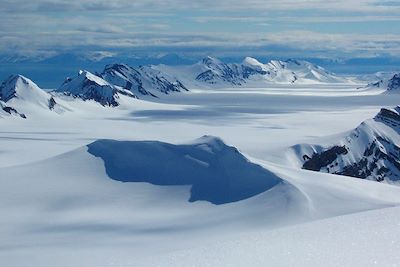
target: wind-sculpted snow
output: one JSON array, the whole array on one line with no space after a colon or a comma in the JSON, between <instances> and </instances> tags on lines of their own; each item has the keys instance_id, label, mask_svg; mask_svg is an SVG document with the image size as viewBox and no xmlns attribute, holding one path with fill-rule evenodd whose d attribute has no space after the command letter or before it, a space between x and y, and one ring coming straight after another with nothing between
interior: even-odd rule
<instances>
[{"instance_id":1,"label":"wind-sculpted snow","mask_svg":"<svg viewBox=\"0 0 400 267\"><path fill-rule=\"evenodd\" d=\"M88 145L88 152L100 158L104 161L107 174L113 179L124 182L144 182L159 185L191 185L191 191L190 202L203 200L218 204L233 202L249 198L266 191L277 185L282 180L258 165L250 162L235 148L227 145L220 139L213 137L205 136L190 144L176 145L154 141L126 141L100 140Z\"/></svg>"},{"instance_id":2,"label":"wind-sculpted snow","mask_svg":"<svg viewBox=\"0 0 400 267\"><path fill-rule=\"evenodd\" d=\"M314 171L318 171L349 176L353 177L378 181L400 181L400 106L393 109L387 109L383 108L372 120L368 120L364 122L336 145L328 147L309 145L300 145L294 148L298 157L302 163L302 168Z\"/></svg>"}]
</instances>

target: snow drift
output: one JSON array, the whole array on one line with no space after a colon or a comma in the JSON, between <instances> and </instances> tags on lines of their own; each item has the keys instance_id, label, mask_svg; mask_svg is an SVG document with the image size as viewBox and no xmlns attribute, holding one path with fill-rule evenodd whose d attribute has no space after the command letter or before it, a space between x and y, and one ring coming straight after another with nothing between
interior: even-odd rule
<instances>
[{"instance_id":1,"label":"snow drift","mask_svg":"<svg viewBox=\"0 0 400 267\"><path fill-rule=\"evenodd\" d=\"M159 185L191 185L191 191L190 202L205 200L217 204L222 204L246 199L268 190L282 181L273 174L260 166L250 162L235 148L227 145L220 139L215 137L205 136L190 144L176 145L154 141L126 141L100 140L88 145L88 152L100 158L104 161L107 173L112 179L124 182L144 182Z\"/></svg>"}]
</instances>

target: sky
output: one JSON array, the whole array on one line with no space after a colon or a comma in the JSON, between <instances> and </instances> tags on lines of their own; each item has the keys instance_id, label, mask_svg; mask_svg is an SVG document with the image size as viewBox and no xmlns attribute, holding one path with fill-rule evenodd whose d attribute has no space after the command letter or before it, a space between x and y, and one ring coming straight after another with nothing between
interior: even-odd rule
<instances>
[{"instance_id":1,"label":"sky","mask_svg":"<svg viewBox=\"0 0 400 267\"><path fill-rule=\"evenodd\" d=\"M400 57L400 1L352 0L279 0L200 0L196 1L180 0L49 0L0 0L0 54L42 58L49 57L65 52L80 53L95 57L105 57L123 53L153 54L162 53L194 54L198 53L219 55L258 54L294 57L311 56L325 58L391 56Z\"/></svg>"}]
</instances>

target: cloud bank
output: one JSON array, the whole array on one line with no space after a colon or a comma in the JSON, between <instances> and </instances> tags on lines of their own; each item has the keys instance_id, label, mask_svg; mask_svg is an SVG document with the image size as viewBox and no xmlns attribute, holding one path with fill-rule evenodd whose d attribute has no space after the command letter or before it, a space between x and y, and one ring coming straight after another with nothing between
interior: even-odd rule
<instances>
[{"instance_id":1,"label":"cloud bank","mask_svg":"<svg viewBox=\"0 0 400 267\"><path fill-rule=\"evenodd\" d=\"M148 53L167 51L193 53L197 52L236 53L240 51L266 54L271 53L326 56L370 56L381 55L400 56L400 22L400 4L396 1L354 0L324 0L283 0L279 1L243 0L222 0L218 1L204 0L195 1L179 0L139 0L135 1L121 0L38 0L34 1L16 0L2 0L0 7L0 54L49 55L66 52L86 51L91 54L95 51L108 51L114 53L125 51Z\"/></svg>"}]
</instances>

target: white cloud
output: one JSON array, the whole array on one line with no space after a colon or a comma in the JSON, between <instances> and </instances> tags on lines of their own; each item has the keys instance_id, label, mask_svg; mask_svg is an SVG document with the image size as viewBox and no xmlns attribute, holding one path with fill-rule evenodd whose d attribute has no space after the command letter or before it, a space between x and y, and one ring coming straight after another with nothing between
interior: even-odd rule
<instances>
[{"instance_id":1,"label":"white cloud","mask_svg":"<svg viewBox=\"0 0 400 267\"><path fill-rule=\"evenodd\" d=\"M92 49L100 51L104 49L126 49L142 47L159 47L203 49L232 49L232 47L256 47L260 49L267 47L273 51L281 49L290 52L297 51L302 52L342 54L347 53L383 53L399 55L399 37L387 28L381 28L381 34L361 34L357 29L352 32L348 29L349 34L318 32L307 27L325 22L343 24L345 28L355 22L373 22L382 21L394 23L392 29L397 29L394 24L399 21L400 6L393 1L361 0L221 0L199 0L195 1L179 0L64 0L0 0L0 53L22 52L27 51L41 53L79 49ZM231 23L238 23L244 26L241 30L233 26L225 31L220 25L227 27ZM287 23L286 28L275 30L283 23ZM176 22L181 25L177 29ZM211 24L215 27L203 24Z\"/></svg>"},{"instance_id":2,"label":"white cloud","mask_svg":"<svg viewBox=\"0 0 400 267\"><path fill-rule=\"evenodd\" d=\"M250 51L255 53L270 54L278 53L283 54L288 53L300 55L336 56L363 55L390 54L394 56L400 56L400 35L370 35L338 34L325 34L307 31L285 31L278 34L266 34L262 36L258 34L245 34L238 36L223 33L207 34L172 34L132 33L128 35L121 33L116 33L112 35L88 32L84 34L80 32L61 32L57 34L49 33L42 33L34 37L23 34L10 34L0 37L0 51L19 51L23 52L28 51L64 51L90 49L94 51L125 50L149 49L155 51L151 48L190 51L229 51L246 53Z\"/></svg>"},{"instance_id":3,"label":"white cloud","mask_svg":"<svg viewBox=\"0 0 400 267\"><path fill-rule=\"evenodd\" d=\"M3 0L0 6L0 10L6 10L11 11L15 10L38 11L68 11L72 10L76 11L83 10L132 10L141 8L146 9L150 8L154 10L161 9L184 9L193 8L211 10L216 8L225 10L240 9L288 10L309 9L342 10L357 11L380 12L390 12L394 9L398 9L400 5L396 5L394 1L364 0L245 0L221 0L217 1L211 0L199 0L195 1L179 0L138 0L134 1L128 0L115 0L111 1L107 0L37 0L33 1L19 0Z\"/></svg>"}]
</instances>

